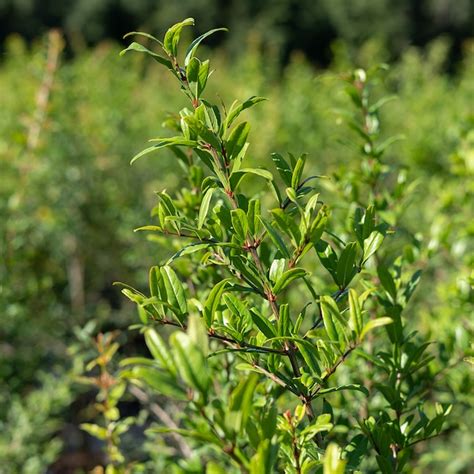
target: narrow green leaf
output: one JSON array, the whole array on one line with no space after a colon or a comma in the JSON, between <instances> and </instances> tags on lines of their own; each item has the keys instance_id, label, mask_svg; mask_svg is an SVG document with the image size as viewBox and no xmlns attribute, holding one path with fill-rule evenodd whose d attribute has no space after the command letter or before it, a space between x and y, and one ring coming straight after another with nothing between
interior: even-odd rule
<instances>
[{"instance_id":1,"label":"narrow green leaf","mask_svg":"<svg viewBox=\"0 0 474 474\"><path fill-rule=\"evenodd\" d=\"M251 413L252 401L256 386L258 382L258 376L255 374L251 374L246 378L242 379L232 392L230 398L228 408L225 413L226 426L236 433L240 433L245 426Z\"/></svg>"},{"instance_id":2,"label":"narrow green leaf","mask_svg":"<svg viewBox=\"0 0 474 474\"><path fill-rule=\"evenodd\" d=\"M393 323L393 322L392 318L386 317L382 317L375 319L371 320L364 326L360 335L360 340L363 340L366 334L375 328L387 325Z\"/></svg>"},{"instance_id":3,"label":"narrow green leaf","mask_svg":"<svg viewBox=\"0 0 474 474\"><path fill-rule=\"evenodd\" d=\"M343 251L342 251L338 262L336 271L337 281L340 287L341 288L345 288L350 282L356 273L357 271L355 264L357 253L357 247L356 242L352 242L347 244Z\"/></svg>"},{"instance_id":4,"label":"narrow green leaf","mask_svg":"<svg viewBox=\"0 0 474 474\"><path fill-rule=\"evenodd\" d=\"M239 174L239 175L243 175L247 174L247 173L256 175L270 181L273 180L273 175L268 171L264 169L256 168L243 168L236 171L232 174L234 175Z\"/></svg>"},{"instance_id":5,"label":"narrow green leaf","mask_svg":"<svg viewBox=\"0 0 474 474\"><path fill-rule=\"evenodd\" d=\"M315 248L317 253L320 261L322 264L331 275L335 282L338 283L336 271L338 266L338 260L337 255L331 246L324 240L320 240L316 243Z\"/></svg>"},{"instance_id":6,"label":"narrow green leaf","mask_svg":"<svg viewBox=\"0 0 474 474\"><path fill-rule=\"evenodd\" d=\"M253 309L251 309L251 313L252 319L255 324L258 328L265 336L269 338L273 338L277 336L274 326L267 319L263 317L259 314Z\"/></svg>"},{"instance_id":7,"label":"narrow green leaf","mask_svg":"<svg viewBox=\"0 0 474 474\"><path fill-rule=\"evenodd\" d=\"M208 213L210 202L215 189L216 188L209 188L204 195L202 199L198 217L198 229L202 229L203 226Z\"/></svg>"},{"instance_id":8,"label":"narrow green leaf","mask_svg":"<svg viewBox=\"0 0 474 474\"><path fill-rule=\"evenodd\" d=\"M171 354L168 349L165 343L159 334L156 330L151 328L147 328L144 335L146 344L150 352L154 359L160 362L162 367L172 374L176 376L176 367Z\"/></svg>"},{"instance_id":9,"label":"narrow green leaf","mask_svg":"<svg viewBox=\"0 0 474 474\"><path fill-rule=\"evenodd\" d=\"M272 153L272 159L284 183L287 187L291 186L292 178L292 171L289 165L286 161L281 155L277 153Z\"/></svg>"},{"instance_id":10,"label":"narrow green leaf","mask_svg":"<svg viewBox=\"0 0 474 474\"><path fill-rule=\"evenodd\" d=\"M286 267L286 260L284 259L274 259L270 267L269 273L269 277L272 282L275 283L277 282L284 272Z\"/></svg>"},{"instance_id":11,"label":"narrow green leaf","mask_svg":"<svg viewBox=\"0 0 474 474\"><path fill-rule=\"evenodd\" d=\"M277 324L277 331L279 336L291 336L292 326L292 322L290 316L289 308L288 304L282 304L280 307L280 317Z\"/></svg>"},{"instance_id":12,"label":"narrow green leaf","mask_svg":"<svg viewBox=\"0 0 474 474\"><path fill-rule=\"evenodd\" d=\"M260 224L261 206L259 199L251 199L248 204L247 218L249 227L249 231L251 235L255 236L259 232L260 228Z\"/></svg>"},{"instance_id":13,"label":"narrow green leaf","mask_svg":"<svg viewBox=\"0 0 474 474\"><path fill-rule=\"evenodd\" d=\"M242 209L233 209L231 212L231 216L232 226L234 231L241 241L246 240L248 231L248 224L247 217L245 213Z\"/></svg>"},{"instance_id":14,"label":"narrow green leaf","mask_svg":"<svg viewBox=\"0 0 474 474\"><path fill-rule=\"evenodd\" d=\"M320 300L321 310L322 315L325 328L327 333L330 340L335 342L339 340L339 338L336 330L335 321L340 313L339 309L334 299L327 295L323 295Z\"/></svg>"},{"instance_id":15,"label":"narrow green leaf","mask_svg":"<svg viewBox=\"0 0 474 474\"><path fill-rule=\"evenodd\" d=\"M384 235L378 231L373 231L364 242L363 255L363 264L378 250L382 243L384 239Z\"/></svg>"},{"instance_id":16,"label":"narrow green leaf","mask_svg":"<svg viewBox=\"0 0 474 474\"><path fill-rule=\"evenodd\" d=\"M293 281L299 278L301 278L307 275L306 269L298 268L291 268L283 273L276 283L273 288L273 292L277 295L279 293L284 289Z\"/></svg>"},{"instance_id":17,"label":"narrow green leaf","mask_svg":"<svg viewBox=\"0 0 474 474\"><path fill-rule=\"evenodd\" d=\"M120 52L121 57L122 56L129 51L135 51L144 53L149 55L155 60L169 69L172 70L173 68L170 60L152 51L140 44L136 42L132 42L128 47Z\"/></svg>"},{"instance_id":18,"label":"narrow green leaf","mask_svg":"<svg viewBox=\"0 0 474 474\"><path fill-rule=\"evenodd\" d=\"M354 289L350 289L348 296L349 304L350 320L350 324L352 328L355 332L358 337L361 334L363 322L362 319L362 313L357 293Z\"/></svg>"},{"instance_id":19,"label":"narrow green leaf","mask_svg":"<svg viewBox=\"0 0 474 474\"><path fill-rule=\"evenodd\" d=\"M204 318L207 326L209 329L212 325L214 315L221 300L221 297L227 286L230 280L229 278L223 280L216 284L209 294L204 305Z\"/></svg>"},{"instance_id":20,"label":"narrow green leaf","mask_svg":"<svg viewBox=\"0 0 474 474\"><path fill-rule=\"evenodd\" d=\"M204 324L202 318L196 314L192 314L188 320L188 326L187 333L190 339L199 349L206 358L209 352L208 334Z\"/></svg>"},{"instance_id":21,"label":"narrow green leaf","mask_svg":"<svg viewBox=\"0 0 474 474\"><path fill-rule=\"evenodd\" d=\"M194 25L194 18L188 18L183 21L176 24L169 28L164 37L163 46L166 52L172 56L177 56L177 49L182 29L186 26L190 26Z\"/></svg>"},{"instance_id":22,"label":"narrow green leaf","mask_svg":"<svg viewBox=\"0 0 474 474\"><path fill-rule=\"evenodd\" d=\"M123 37L123 39L127 38L127 37L136 35L138 36L142 36L148 39L150 39L156 42L162 46L163 43L157 38L149 33L138 31L127 32Z\"/></svg>"},{"instance_id":23,"label":"narrow green leaf","mask_svg":"<svg viewBox=\"0 0 474 474\"><path fill-rule=\"evenodd\" d=\"M200 44L204 39L213 34L220 31L226 31L227 33L228 29L226 28L217 28L209 31L203 34L194 40L189 46L186 51L185 56L184 64L185 66L186 67L190 61L194 56Z\"/></svg>"},{"instance_id":24,"label":"narrow green leaf","mask_svg":"<svg viewBox=\"0 0 474 474\"><path fill-rule=\"evenodd\" d=\"M184 146L193 148L197 146L197 142L193 140L189 140L182 137L174 137L170 138L163 138L153 139L149 141L158 141L158 143L154 145L143 150L134 156L130 162L132 164L141 157L152 152L171 146Z\"/></svg>"},{"instance_id":25,"label":"narrow green leaf","mask_svg":"<svg viewBox=\"0 0 474 474\"><path fill-rule=\"evenodd\" d=\"M308 367L310 369L311 375L319 377L321 375L321 371L318 360L319 359L317 347L306 340L300 339L295 343L300 353Z\"/></svg>"},{"instance_id":26,"label":"narrow green leaf","mask_svg":"<svg viewBox=\"0 0 474 474\"><path fill-rule=\"evenodd\" d=\"M204 90L206 86L207 82L209 76L210 62L209 60L205 60L207 61L202 62L199 68L198 76L197 81L198 83L197 96L200 97Z\"/></svg>"},{"instance_id":27,"label":"narrow green leaf","mask_svg":"<svg viewBox=\"0 0 474 474\"><path fill-rule=\"evenodd\" d=\"M231 160L237 157L244 146L247 140L248 135L250 130L250 124L247 122L242 122L233 129L229 137L226 142L226 149L228 158Z\"/></svg>"},{"instance_id":28,"label":"narrow green leaf","mask_svg":"<svg viewBox=\"0 0 474 474\"><path fill-rule=\"evenodd\" d=\"M383 287L391 297L394 303L396 302L397 296L397 289L393 278L388 269L384 265L379 265L377 269L378 276L381 283Z\"/></svg>"},{"instance_id":29,"label":"narrow green leaf","mask_svg":"<svg viewBox=\"0 0 474 474\"><path fill-rule=\"evenodd\" d=\"M120 373L121 378L130 380L133 382L139 381L144 383L158 393L179 400L186 400L186 394L182 388L179 385L175 377L169 374L150 367L140 367L136 366L129 370L125 370Z\"/></svg>"},{"instance_id":30,"label":"narrow green leaf","mask_svg":"<svg viewBox=\"0 0 474 474\"><path fill-rule=\"evenodd\" d=\"M253 96L242 103L234 102L231 107L224 123L224 130L227 130L231 126L234 121L240 114L243 110L247 109L260 102L267 100L268 99L261 97Z\"/></svg>"},{"instance_id":31,"label":"narrow green leaf","mask_svg":"<svg viewBox=\"0 0 474 474\"><path fill-rule=\"evenodd\" d=\"M220 143L219 139L213 131L204 123L195 116L187 116L183 118L186 123L195 134L202 138L202 140L210 145L217 150L220 150Z\"/></svg>"},{"instance_id":32,"label":"narrow green leaf","mask_svg":"<svg viewBox=\"0 0 474 474\"><path fill-rule=\"evenodd\" d=\"M178 310L178 316L184 316L187 312L187 305L186 298L183 286L176 274L172 268L168 266L163 266L160 270L162 276L165 289L166 289L167 299L171 306L172 306Z\"/></svg>"},{"instance_id":33,"label":"narrow green leaf","mask_svg":"<svg viewBox=\"0 0 474 474\"><path fill-rule=\"evenodd\" d=\"M300 183L304 167L306 160L306 154L302 154L298 159L296 163L296 165L292 173L291 183L291 187L296 190L298 187Z\"/></svg>"},{"instance_id":34,"label":"narrow green leaf","mask_svg":"<svg viewBox=\"0 0 474 474\"><path fill-rule=\"evenodd\" d=\"M178 370L182 378L186 384L197 389L206 397L209 386L211 381L205 356L187 334L177 331L172 334L170 338L171 347Z\"/></svg>"},{"instance_id":35,"label":"narrow green leaf","mask_svg":"<svg viewBox=\"0 0 474 474\"><path fill-rule=\"evenodd\" d=\"M341 385L339 386L322 389L318 392L318 396L324 395L335 392L348 390L353 391L358 391L362 393L368 397L369 395L369 391L363 386L359 384L347 384L345 385Z\"/></svg>"},{"instance_id":36,"label":"narrow green leaf","mask_svg":"<svg viewBox=\"0 0 474 474\"><path fill-rule=\"evenodd\" d=\"M283 257L287 258L291 257L290 253L284 242L282 238L271 224L262 218L260 219L266 230L270 238L274 244L278 249Z\"/></svg>"}]
</instances>

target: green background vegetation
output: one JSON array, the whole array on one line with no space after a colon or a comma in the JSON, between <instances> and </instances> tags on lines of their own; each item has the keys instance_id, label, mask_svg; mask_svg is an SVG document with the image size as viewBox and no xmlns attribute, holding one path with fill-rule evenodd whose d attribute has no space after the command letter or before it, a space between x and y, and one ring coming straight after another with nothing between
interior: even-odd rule
<instances>
[{"instance_id":1,"label":"green background vegetation","mask_svg":"<svg viewBox=\"0 0 474 474\"><path fill-rule=\"evenodd\" d=\"M192 12L201 30L225 24L232 28L227 40L213 52L214 77L207 95L225 100L261 95L270 99L249 112L253 163L266 166L271 152L308 152L310 170L327 175L346 173L357 167L357 154L345 143L350 135L340 116L346 102L339 75L355 66L368 67L389 59L391 67L380 87L398 97L383 108L383 134L406 136L388 151L388 160L398 167L406 167L417 182L415 196L406 208L404 220L423 256L424 273L412 315L420 332L437 343L446 363L450 390L457 400L452 423L457 429L438 440L419 458L419 472L467 472L473 461L469 421L472 417L472 370L462 361L472 330L472 300L474 157L474 66L473 43L468 40L470 15L469 2L429 1L416 17L414 2L358 2L312 2L260 2L254 12L250 2L231 2L226 9L211 1L183 2L178 11L157 5L150 16L150 2L78 2L58 12L56 2L0 2L3 32L21 31L29 40L56 23L64 27L68 41L46 35L30 43L15 35L5 39L0 67L0 299L0 472L39 473L56 461L56 472L65 472L66 465L86 466L79 456L86 451L91 459L99 451L76 427L89 416L91 395L75 382L91 349L89 336L100 330L124 329L134 321L134 310L111 284L115 279L146 286L147 268L166 255L160 247L131 230L147 222L154 200L153 192L180 184L173 157L165 152L139 162L131 169L127 163L149 137L160 136L167 112L182 108L185 98L168 86L170 78L143 57L119 58L120 47L111 40L86 50L83 46L143 25L153 32ZM124 353L140 351L141 341L121 336ZM50 69L52 84L48 84L48 65L57 48L58 64ZM329 66L318 70L314 62ZM433 39L440 32L448 35Z\"/></svg>"}]
</instances>

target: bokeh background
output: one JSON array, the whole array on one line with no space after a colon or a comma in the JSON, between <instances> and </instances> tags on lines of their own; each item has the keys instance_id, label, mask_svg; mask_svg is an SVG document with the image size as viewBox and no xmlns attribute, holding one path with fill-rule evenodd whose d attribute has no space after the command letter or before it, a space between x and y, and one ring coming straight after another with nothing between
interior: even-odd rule
<instances>
[{"instance_id":1,"label":"bokeh background","mask_svg":"<svg viewBox=\"0 0 474 474\"><path fill-rule=\"evenodd\" d=\"M473 447L467 417L473 372L458 365L460 347L466 347L467 327L472 328L472 309L474 129L474 6L471 0L238 0L154 0L0 0L0 473L83 472L100 461L100 447L77 428L80 423L90 418L93 394L76 381L92 351L90 337L99 331L122 330L135 321L134 309L126 303L112 282L123 281L145 285L148 266L161 260L160 248L132 230L149 222L149 213L154 203L154 191L178 185L171 156L164 153L129 166L130 157L143 148L148 138L161 135L167 115L185 104L165 73L144 57L120 57L123 33L138 29L160 35L173 23L191 15L197 20L193 36L218 26L228 26L229 33L215 35L206 43L215 71L209 95L229 101L260 94L270 99L253 111L252 159L260 165L268 165L271 151L309 152L313 169L324 175L339 171L358 158L341 143L347 134L337 112L346 102L338 75L355 67L369 67L383 62L390 65L382 89L399 97L385 106L382 125L387 135L402 134L407 138L393 146L388 158L408 170L418 187L415 201L407 210L406 223L418 236L420 247L426 248L425 276L415 304L419 331L441 342L460 406L455 433L439 442L420 460L421 472L471 472ZM121 335L123 353L141 351L141 341ZM140 407L132 401L121 410L135 415Z\"/></svg>"}]
</instances>

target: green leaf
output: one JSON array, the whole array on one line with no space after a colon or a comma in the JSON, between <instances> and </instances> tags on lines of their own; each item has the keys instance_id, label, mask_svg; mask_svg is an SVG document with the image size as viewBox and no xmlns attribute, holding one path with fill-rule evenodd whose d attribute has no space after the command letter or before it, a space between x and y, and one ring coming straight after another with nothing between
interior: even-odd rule
<instances>
[{"instance_id":1,"label":"green leaf","mask_svg":"<svg viewBox=\"0 0 474 474\"><path fill-rule=\"evenodd\" d=\"M318 351L317 347L310 342L306 340L302 339L298 339L295 343L300 353L307 365L311 373L311 375L320 377L321 371L318 360Z\"/></svg>"},{"instance_id":2,"label":"green leaf","mask_svg":"<svg viewBox=\"0 0 474 474\"><path fill-rule=\"evenodd\" d=\"M363 264L378 250L382 243L384 239L384 235L378 231L373 231L365 241L364 239L363 258Z\"/></svg>"},{"instance_id":3,"label":"green leaf","mask_svg":"<svg viewBox=\"0 0 474 474\"><path fill-rule=\"evenodd\" d=\"M176 308L176 312L177 316L184 316L187 312L187 304L184 289L179 279L174 271L171 267L167 266L163 266L160 270L163 280L164 287L166 291L167 300L172 307Z\"/></svg>"},{"instance_id":4,"label":"green leaf","mask_svg":"<svg viewBox=\"0 0 474 474\"><path fill-rule=\"evenodd\" d=\"M344 474L345 470L346 461L341 459L341 449L334 443L330 443L327 448L324 456L323 469L323 474Z\"/></svg>"},{"instance_id":5,"label":"green leaf","mask_svg":"<svg viewBox=\"0 0 474 474\"><path fill-rule=\"evenodd\" d=\"M243 335L248 329L251 325L252 321L250 313L246 305L230 293L226 293L223 295L223 299L227 307L230 311L234 317L231 321L232 328L230 328L230 324L225 326L225 330L229 331L229 329L235 330L233 335L237 340L241 340L243 337Z\"/></svg>"},{"instance_id":6,"label":"green leaf","mask_svg":"<svg viewBox=\"0 0 474 474\"><path fill-rule=\"evenodd\" d=\"M188 326L187 333L190 339L199 349L206 358L209 352L208 334L204 324L201 318L197 314L192 314L189 318L188 322Z\"/></svg>"},{"instance_id":7,"label":"green leaf","mask_svg":"<svg viewBox=\"0 0 474 474\"><path fill-rule=\"evenodd\" d=\"M152 35L148 33L139 31L133 31L126 33L123 37L123 39L127 38L127 37L136 35L138 36L142 36L148 39L150 39L156 42L162 46L162 42L159 39Z\"/></svg>"},{"instance_id":8,"label":"green leaf","mask_svg":"<svg viewBox=\"0 0 474 474\"><path fill-rule=\"evenodd\" d=\"M283 273L274 286L273 289L274 294L276 295L282 291L285 288L293 281L299 278L301 278L307 275L306 269L298 268L291 268Z\"/></svg>"},{"instance_id":9,"label":"green leaf","mask_svg":"<svg viewBox=\"0 0 474 474\"><path fill-rule=\"evenodd\" d=\"M221 297L226 288L226 287L230 280L229 278L223 280L216 284L209 294L204 305L204 317L207 327L209 328L212 326L213 318L221 299Z\"/></svg>"},{"instance_id":10,"label":"green leaf","mask_svg":"<svg viewBox=\"0 0 474 474\"><path fill-rule=\"evenodd\" d=\"M242 209L233 209L231 212L231 216L232 226L234 231L241 241L245 241L247 237L248 231L248 224L247 217L245 213Z\"/></svg>"},{"instance_id":11,"label":"green leaf","mask_svg":"<svg viewBox=\"0 0 474 474\"><path fill-rule=\"evenodd\" d=\"M251 309L251 313L252 319L255 324L258 328L265 336L269 338L273 338L277 336L274 326L267 319L263 317L259 314L253 309Z\"/></svg>"},{"instance_id":12,"label":"green leaf","mask_svg":"<svg viewBox=\"0 0 474 474\"><path fill-rule=\"evenodd\" d=\"M135 383L137 382L142 382L158 393L166 396L180 400L186 400L186 394L177 382L175 376L174 376L151 367L134 367L130 370L125 370L120 373L121 378L129 380Z\"/></svg>"},{"instance_id":13,"label":"green leaf","mask_svg":"<svg viewBox=\"0 0 474 474\"><path fill-rule=\"evenodd\" d=\"M259 232L260 228L260 224L261 206L259 199L251 199L248 204L247 219L249 227L249 231L251 235L255 236Z\"/></svg>"},{"instance_id":14,"label":"green leaf","mask_svg":"<svg viewBox=\"0 0 474 474\"><path fill-rule=\"evenodd\" d=\"M128 47L120 52L120 56L123 56L126 52L131 51L135 51L145 53L151 56L155 60L161 64L167 67L168 69L173 70L172 64L170 60L152 51L140 44L136 42L132 42Z\"/></svg>"},{"instance_id":15,"label":"green leaf","mask_svg":"<svg viewBox=\"0 0 474 474\"><path fill-rule=\"evenodd\" d=\"M286 260L284 259L274 259L271 265L269 272L269 276L270 280L274 283L281 277L285 270L286 266Z\"/></svg>"},{"instance_id":16,"label":"green leaf","mask_svg":"<svg viewBox=\"0 0 474 474\"><path fill-rule=\"evenodd\" d=\"M195 54L197 49L202 41L209 36L217 32L222 31L226 31L227 33L228 29L226 28L217 28L209 31L203 34L194 40L189 46L186 51L185 56L184 64L185 66L186 67Z\"/></svg>"},{"instance_id":17,"label":"green leaf","mask_svg":"<svg viewBox=\"0 0 474 474\"><path fill-rule=\"evenodd\" d=\"M201 442L214 444L222 448L220 439L214 434L211 432L206 432L194 430L181 429L177 428L171 428L162 426L158 426L146 430L146 433L155 433L162 434L175 433L181 436L194 439Z\"/></svg>"},{"instance_id":18,"label":"green leaf","mask_svg":"<svg viewBox=\"0 0 474 474\"><path fill-rule=\"evenodd\" d=\"M292 174L291 183L291 187L296 190L299 186L301 180L302 174L306 160L307 155L303 154L298 159L295 166Z\"/></svg>"},{"instance_id":19,"label":"green leaf","mask_svg":"<svg viewBox=\"0 0 474 474\"><path fill-rule=\"evenodd\" d=\"M356 242L352 242L347 244L343 251L342 251L337 265L336 274L337 278L337 282L341 288L345 288L351 281L354 276L357 272L357 267L356 269L355 264L357 253L357 246Z\"/></svg>"},{"instance_id":20,"label":"green leaf","mask_svg":"<svg viewBox=\"0 0 474 474\"><path fill-rule=\"evenodd\" d=\"M405 300L405 302L408 302L419 283L421 279L422 272L421 270L417 270L412 276L405 289L403 293Z\"/></svg>"},{"instance_id":21,"label":"green leaf","mask_svg":"<svg viewBox=\"0 0 474 474\"><path fill-rule=\"evenodd\" d=\"M231 176L238 176L239 180L247 174L253 174L261 177L265 179L270 181L273 180L273 175L268 171L264 169L256 168L244 168L233 172Z\"/></svg>"},{"instance_id":22,"label":"green leaf","mask_svg":"<svg viewBox=\"0 0 474 474\"><path fill-rule=\"evenodd\" d=\"M339 339L336 329L335 322L338 318L340 314L340 312L334 299L327 295L323 295L320 300L321 310L322 315L325 328L330 340L333 341L338 341Z\"/></svg>"},{"instance_id":23,"label":"green leaf","mask_svg":"<svg viewBox=\"0 0 474 474\"><path fill-rule=\"evenodd\" d=\"M363 240L367 239L374 230L375 228L375 208L373 205L369 206L368 206L365 212L362 227L362 240Z\"/></svg>"},{"instance_id":24,"label":"green leaf","mask_svg":"<svg viewBox=\"0 0 474 474\"><path fill-rule=\"evenodd\" d=\"M331 246L324 240L320 240L316 243L315 248L317 253L320 261L322 264L331 275L335 282L338 283L336 272L338 265L338 260L337 255Z\"/></svg>"},{"instance_id":25,"label":"green leaf","mask_svg":"<svg viewBox=\"0 0 474 474\"><path fill-rule=\"evenodd\" d=\"M202 199L198 217L198 229L202 229L203 226L208 213L210 202L215 189L216 188L209 188L204 195Z\"/></svg>"},{"instance_id":26,"label":"green leaf","mask_svg":"<svg viewBox=\"0 0 474 474\"><path fill-rule=\"evenodd\" d=\"M137 154L131 159L130 164L132 164L136 161L141 157L145 155L158 150L164 148L171 146L184 146L193 148L197 146L197 142L193 140L189 140L185 138L177 136L179 137L165 138L153 139L149 141L156 141L160 142L156 144L143 150Z\"/></svg>"},{"instance_id":27,"label":"green leaf","mask_svg":"<svg viewBox=\"0 0 474 474\"><path fill-rule=\"evenodd\" d=\"M172 56L177 56L177 49L179 42L182 29L186 26L190 26L194 25L194 18L188 18L174 25L166 32L163 43L163 46L166 52Z\"/></svg>"},{"instance_id":28,"label":"green leaf","mask_svg":"<svg viewBox=\"0 0 474 474\"><path fill-rule=\"evenodd\" d=\"M95 424L85 423L83 423L79 425L81 429L85 431L92 436L98 439L102 440L106 440L108 436L108 432L106 428Z\"/></svg>"},{"instance_id":29,"label":"green leaf","mask_svg":"<svg viewBox=\"0 0 474 474\"><path fill-rule=\"evenodd\" d=\"M301 240L301 234L298 226L293 217L288 215L284 210L280 208L276 208L271 210L273 217L279 228L289 236L295 248Z\"/></svg>"},{"instance_id":30,"label":"green leaf","mask_svg":"<svg viewBox=\"0 0 474 474\"><path fill-rule=\"evenodd\" d=\"M282 304L280 307L280 317L277 323L277 331L279 336L291 336L292 327L292 323L289 311L289 307L288 304Z\"/></svg>"},{"instance_id":31,"label":"green leaf","mask_svg":"<svg viewBox=\"0 0 474 474\"><path fill-rule=\"evenodd\" d=\"M211 61L207 60L200 64L198 76L198 83L197 96L200 97L205 88L209 76L210 62Z\"/></svg>"},{"instance_id":32,"label":"green leaf","mask_svg":"<svg viewBox=\"0 0 474 474\"><path fill-rule=\"evenodd\" d=\"M360 340L363 340L365 335L372 330L378 327L387 325L393 323L393 322L392 318L386 317L383 317L371 320L364 326L360 335Z\"/></svg>"},{"instance_id":33,"label":"green leaf","mask_svg":"<svg viewBox=\"0 0 474 474\"><path fill-rule=\"evenodd\" d=\"M170 341L176 365L181 376L187 385L196 388L205 398L211 381L208 370L207 360L202 352L199 348L192 340L189 335L181 332L175 332L170 336Z\"/></svg>"},{"instance_id":34,"label":"green leaf","mask_svg":"<svg viewBox=\"0 0 474 474\"><path fill-rule=\"evenodd\" d=\"M360 306L359 299L357 293L354 289L350 289L348 294L349 306L350 319L349 319L351 327L355 332L358 337L361 334L363 322L362 317L362 311Z\"/></svg>"},{"instance_id":35,"label":"green leaf","mask_svg":"<svg viewBox=\"0 0 474 474\"><path fill-rule=\"evenodd\" d=\"M246 142L250 129L250 124L247 122L242 122L233 129L229 137L226 142L226 146L227 156L229 160L235 159L239 154Z\"/></svg>"},{"instance_id":36,"label":"green leaf","mask_svg":"<svg viewBox=\"0 0 474 474\"><path fill-rule=\"evenodd\" d=\"M174 260L183 256L192 254L201 250L207 249L212 245L218 245L217 244L194 242L185 246L177 252L170 257L166 263L166 265L170 265Z\"/></svg>"},{"instance_id":37,"label":"green leaf","mask_svg":"<svg viewBox=\"0 0 474 474\"><path fill-rule=\"evenodd\" d=\"M203 123L200 119L195 116L187 116L183 118L185 122L195 134L202 138L202 140L210 145L217 150L220 150L220 143L219 139L214 132Z\"/></svg>"},{"instance_id":38,"label":"green leaf","mask_svg":"<svg viewBox=\"0 0 474 474\"><path fill-rule=\"evenodd\" d=\"M271 224L262 218L260 220L264 226L270 238L274 244L278 249L283 257L290 258L291 255L282 238Z\"/></svg>"},{"instance_id":39,"label":"green leaf","mask_svg":"<svg viewBox=\"0 0 474 474\"><path fill-rule=\"evenodd\" d=\"M292 178L292 171L289 165L286 161L281 155L277 153L272 153L272 159L284 183L287 187L291 186Z\"/></svg>"},{"instance_id":40,"label":"green leaf","mask_svg":"<svg viewBox=\"0 0 474 474\"><path fill-rule=\"evenodd\" d=\"M187 65L186 70L186 75L187 79L190 84L192 83L197 84L198 80L199 71L201 63L201 62L198 58L193 58L191 62ZM197 94L197 90L195 94L196 96Z\"/></svg>"},{"instance_id":41,"label":"green leaf","mask_svg":"<svg viewBox=\"0 0 474 474\"><path fill-rule=\"evenodd\" d=\"M233 103L231 107L224 123L224 129L227 130L231 126L234 121L240 114L244 110L251 107L256 104L263 101L268 100L262 97L252 96L244 102L239 104L237 101Z\"/></svg>"},{"instance_id":42,"label":"green leaf","mask_svg":"<svg viewBox=\"0 0 474 474\"><path fill-rule=\"evenodd\" d=\"M368 398L369 394L369 391L363 386L358 384L344 384L346 385L342 385L334 387L327 388L319 390L318 395L319 396L324 395L335 392L348 390L353 391L358 391L365 394Z\"/></svg>"},{"instance_id":43,"label":"green leaf","mask_svg":"<svg viewBox=\"0 0 474 474\"><path fill-rule=\"evenodd\" d=\"M176 368L171 354L165 344L163 340L156 330L151 328L147 328L144 335L146 344L150 352L154 359L160 362L162 367L170 372L171 374L176 375Z\"/></svg>"},{"instance_id":44,"label":"green leaf","mask_svg":"<svg viewBox=\"0 0 474 474\"><path fill-rule=\"evenodd\" d=\"M250 376L241 380L237 386L232 392L230 398L228 406L225 413L225 422L226 426L235 432L239 434L246 425L247 421L251 413L252 405L252 401L255 389L258 382L258 376L255 374L250 374Z\"/></svg>"},{"instance_id":45,"label":"green leaf","mask_svg":"<svg viewBox=\"0 0 474 474\"><path fill-rule=\"evenodd\" d=\"M397 290L394 279L387 268L383 265L379 265L377 269L378 276L381 283L383 287L391 297L393 302L396 302L397 296Z\"/></svg>"}]
</instances>

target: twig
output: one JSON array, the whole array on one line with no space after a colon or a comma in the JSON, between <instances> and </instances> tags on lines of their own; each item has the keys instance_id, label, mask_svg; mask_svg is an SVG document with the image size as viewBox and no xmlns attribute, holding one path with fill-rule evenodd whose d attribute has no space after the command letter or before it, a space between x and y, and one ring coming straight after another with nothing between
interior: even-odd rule
<instances>
[{"instance_id":1,"label":"twig","mask_svg":"<svg viewBox=\"0 0 474 474\"><path fill-rule=\"evenodd\" d=\"M166 411L161 408L158 404L150 401L150 397L143 391L139 388L135 386L130 386L129 391L143 404L148 405L151 411L164 425L173 430L175 430L179 428ZM193 453L192 450L184 438L175 432L171 432L170 435L175 441L180 451L185 458L191 458Z\"/></svg>"},{"instance_id":2,"label":"twig","mask_svg":"<svg viewBox=\"0 0 474 474\"><path fill-rule=\"evenodd\" d=\"M222 335L215 333L214 330L209 330L208 335L210 338L218 340L224 343L233 345L243 349L250 349L257 350L261 352L271 353L278 354L287 355L285 350L271 348L250 344L243 341L238 341L232 338ZM178 327L183 330L187 329L187 325L181 325L180 323L167 319L161 319L155 321L164 325L170 325L176 327Z\"/></svg>"}]
</instances>

